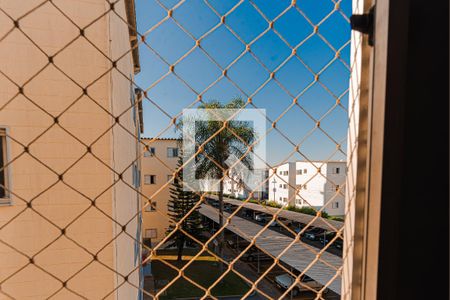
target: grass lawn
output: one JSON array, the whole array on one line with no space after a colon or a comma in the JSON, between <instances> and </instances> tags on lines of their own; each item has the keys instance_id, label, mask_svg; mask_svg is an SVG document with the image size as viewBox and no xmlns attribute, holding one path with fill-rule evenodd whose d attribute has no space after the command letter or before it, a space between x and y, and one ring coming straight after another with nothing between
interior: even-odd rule
<instances>
[{"instance_id":1,"label":"grass lawn","mask_svg":"<svg viewBox=\"0 0 450 300\"><path fill-rule=\"evenodd\" d=\"M218 264L210 261L195 261L185 270L185 275L195 282L204 287L207 288L220 277L221 273ZM231 271L212 289L212 295L217 296L238 295L242 295L250 289L243 279ZM195 297L200 297L204 295L203 291L195 286L184 278L179 278L166 290L166 294L160 297L162 299L169 299ZM177 275L177 272L160 261L152 261L152 269L155 280L155 284L157 289L163 288L171 280ZM183 265L187 262L183 261Z\"/></svg>"}]
</instances>

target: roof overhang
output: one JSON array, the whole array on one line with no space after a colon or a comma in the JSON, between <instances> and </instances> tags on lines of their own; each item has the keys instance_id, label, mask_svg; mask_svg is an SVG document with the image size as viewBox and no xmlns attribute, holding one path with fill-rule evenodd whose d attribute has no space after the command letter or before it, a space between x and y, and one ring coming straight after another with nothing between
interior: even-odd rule
<instances>
[{"instance_id":1,"label":"roof overhang","mask_svg":"<svg viewBox=\"0 0 450 300\"><path fill-rule=\"evenodd\" d=\"M130 45L132 50L132 54L134 74L140 73L140 66L138 46L137 29L136 17L135 4L135 0L126 0L125 5L127 17L129 31Z\"/></svg>"}]
</instances>

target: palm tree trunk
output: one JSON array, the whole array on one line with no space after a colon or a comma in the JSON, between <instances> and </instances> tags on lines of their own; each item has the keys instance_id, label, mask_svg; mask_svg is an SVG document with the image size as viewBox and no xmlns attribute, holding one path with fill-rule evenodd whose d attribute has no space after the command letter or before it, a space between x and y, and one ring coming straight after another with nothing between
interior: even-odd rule
<instances>
[{"instance_id":1,"label":"palm tree trunk","mask_svg":"<svg viewBox=\"0 0 450 300\"><path fill-rule=\"evenodd\" d=\"M223 212L224 208L223 201L223 192L224 186L223 181L223 177L222 175L220 180L219 187L219 230L222 229L224 223L223 218ZM223 259L223 255L224 235L224 230L222 230L219 235L219 239L218 243L219 249L219 257ZM220 272L223 272L223 265L220 261Z\"/></svg>"}]
</instances>

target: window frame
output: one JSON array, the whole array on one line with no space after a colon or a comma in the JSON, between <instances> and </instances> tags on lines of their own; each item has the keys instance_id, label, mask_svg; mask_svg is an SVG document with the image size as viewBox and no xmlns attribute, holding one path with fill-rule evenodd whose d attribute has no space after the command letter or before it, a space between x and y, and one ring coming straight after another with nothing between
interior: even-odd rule
<instances>
[{"instance_id":1,"label":"window frame","mask_svg":"<svg viewBox=\"0 0 450 300\"><path fill-rule=\"evenodd\" d=\"M368 12L370 6L375 3L373 48L367 47L367 36L362 37L362 55L360 73L353 77L361 82L358 103L359 124L354 124L357 129L356 137L358 142L351 163L345 171L356 179L354 185L346 185L346 191L358 191L346 207L354 215L344 235L353 234L352 239L344 239L344 252L353 253L353 259L349 259L348 268L344 264L343 273L347 276L349 288L345 287L349 299L386 299L397 294L406 299L428 296L429 287L421 282L422 274L438 274L447 272L448 246L448 232L431 233L426 243L420 243L415 247L406 247L416 240L418 235L427 233L424 225L411 229L407 215L423 203L423 194L428 192L425 188L430 184L436 184L436 194L442 190L448 197L448 177L438 176L418 176L413 172L419 156L428 159L423 169L427 172L448 176L447 162L448 152L448 124L441 124L448 122L448 109L446 100L434 105L425 105L421 103L424 93L431 99L448 98L448 80L437 67L448 58L448 35L444 32L429 36L437 28L448 29L448 2L442 1L426 8L410 1L401 0L397 1L376 0L372 1L358 1L360 10L353 9L356 14ZM448 230L448 207L422 216L421 224L428 224L432 221L434 227ZM448 294L448 276L435 276L434 286L438 287L442 299ZM426 140L420 134L432 132L432 138ZM422 41L426 37L433 41L433 47ZM418 256L427 258L426 263L416 261ZM348 240L353 240L353 247L345 248ZM411 188L415 184L421 185L416 189ZM417 143L417 137L422 137L421 142Z\"/></svg>"},{"instance_id":2,"label":"window frame","mask_svg":"<svg viewBox=\"0 0 450 300\"><path fill-rule=\"evenodd\" d=\"M149 205L145 207L144 211L147 212L155 212L157 209L157 203L158 202L154 201L149 202L155 206L153 208L153 206L149 204Z\"/></svg>"},{"instance_id":3,"label":"window frame","mask_svg":"<svg viewBox=\"0 0 450 300\"><path fill-rule=\"evenodd\" d=\"M392 10L389 1L381 0L376 0L372 3L361 0L356 0L357 5L353 9L353 13L360 14L368 11L372 5L376 3L374 40L376 40L374 47L370 47L367 42L367 38L360 35L352 36L352 56L358 53L359 57L354 58L359 61L352 70L350 84L350 90L360 91L357 95L352 95L357 117L350 120L349 128L358 128L355 132L349 131L348 143L357 143L354 156L348 163L346 170L346 192L354 190L361 191L352 195L346 194L345 212L352 212L352 222L345 222L344 229L344 236L352 236L352 244L344 239L344 250L353 253L353 259L343 260L343 272L348 282L347 286L343 287L344 292L349 292L349 298L357 300L364 299L377 299L378 283L380 228L380 219L382 193L381 189L384 157L383 153L386 110L386 98L390 98L387 92L387 75L394 65L388 66L388 37L391 50L408 52L398 47L402 42L392 39L389 27L396 27L397 32L401 31L399 24L406 21L402 18L390 23ZM388 85L401 86L392 77ZM395 6L399 8L406 1L400 0ZM405 11L400 9L395 12L401 15ZM396 106L401 99L395 98ZM383 277L395 276L391 274Z\"/></svg>"},{"instance_id":4,"label":"window frame","mask_svg":"<svg viewBox=\"0 0 450 300\"><path fill-rule=\"evenodd\" d=\"M152 240L150 239L157 239L158 235L158 229L156 228L146 228L144 231L144 238ZM155 232L155 236L153 237L149 237L147 234L148 231L153 231Z\"/></svg>"},{"instance_id":5,"label":"window frame","mask_svg":"<svg viewBox=\"0 0 450 300\"><path fill-rule=\"evenodd\" d=\"M179 151L178 147L167 147L166 152L167 158L177 158L179 153ZM176 155L174 155L174 152L176 152ZM171 153L170 155L168 154Z\"/></svg>"},{"instance_id":6,"label":"window frame","mask_svg":"<svg viewBox=\"0 0 450 300\"><path fill-rule=\"evenodd\" d=\"M155 147L149 147L147 151L144 151L144 157L151 157L155 156L156 152L156 151Z\"/></svg>"},{"instance_id":7,"label":"window frame","mask_svg":"<svg viewBox=\"0 0 450 300\"><path fill-rule=\"evenodd\" d=\"M11 169L9 165L3 170L4 184L5 187L4 192L5 196L0 198L0 206L9 206L13 204L12 198L12 194L10 193L11 187ZM5 126L0 126L0 137L2 140L1 147L2 145L2 154L3 165L7 165L10 160L10 144L8 138L9 132L9 128Z\"/></svg>"},{"instance_id":8,"label":"window frame","mask_svg":"<svg viewBox=\"0 0 450 300\"><path fill-rule=\"evenodd\" d=\"M156 175L152 174L144 174L144 185L155 185L156 183ZM148 177L150 178L149 183L146 183L146 178ZM153 180L154 178L153 183L151 179L153 178Z\"/></svg>"}]
</instances>

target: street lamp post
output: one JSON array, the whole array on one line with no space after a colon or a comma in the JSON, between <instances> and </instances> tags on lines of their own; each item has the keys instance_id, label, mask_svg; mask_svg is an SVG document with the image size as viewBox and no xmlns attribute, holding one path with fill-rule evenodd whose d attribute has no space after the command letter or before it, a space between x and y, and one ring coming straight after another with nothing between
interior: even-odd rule
<instances>
[{"instance_id":1,"label":"street lamp post","mask_svg":"<svg viewBox=\"0 0 450 300\"><path fill-rule=\"evenodd\" d=\"M272 182L274 185L273 190L274 196L273 200L276 201L275 197L276 193L275 195L276 191L276 184L277 182L275 177L274 177Z\"/></svg>"}]
</instances>

